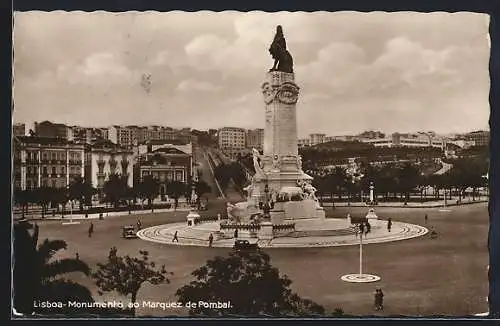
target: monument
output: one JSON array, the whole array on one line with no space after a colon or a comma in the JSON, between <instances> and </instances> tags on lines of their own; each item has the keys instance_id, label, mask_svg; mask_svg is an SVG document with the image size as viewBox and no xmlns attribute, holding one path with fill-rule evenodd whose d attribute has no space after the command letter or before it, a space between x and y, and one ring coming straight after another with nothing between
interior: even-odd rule
<instances>
[{"instance_id":1,"label":"monument","mask_svg":"<svg viewBox=\"0 0 500 326\"><path fill-rule=\"evenodd\" d=\"M255 173L250 185L245 188L247 195L247 201L235 204L229 215L240 222L253 222L255 217L260 217L259 225L263 226L276 225L291 225L295 219L325 218L325 213L315 194L316 190L312 184L313 178L302 171L302 159L298 153L296 107L299 97L299 87L295 82L295 76L293 70L293 58L287 49L282 27L278 25L274 39L268 51L274 60L274 65L267 73L261 88L265 106L265 120L263 154L253 148L253 162Z\"/></svg>"}]
</instances>

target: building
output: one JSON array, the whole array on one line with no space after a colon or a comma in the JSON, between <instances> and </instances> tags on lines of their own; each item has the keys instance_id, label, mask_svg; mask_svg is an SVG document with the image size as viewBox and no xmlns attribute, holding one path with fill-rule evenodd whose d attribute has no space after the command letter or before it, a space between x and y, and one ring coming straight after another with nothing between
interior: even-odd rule
<instances>
[{"instance_id":1,"label":"building","mask_svg":"<svg viewBox=\"0 0 500 326\"><path fill-rule=\"evenodd\" d=\"M310 141L310 146L314 146L318 144L324 143L326 135L321 133L314 133L309 135Z\"/></svg>"},{"instance_id":2,"label":"building","mask_svg":"<svg viewBox=\"0 0 500 326\"><path fill-rule=\"evenodd\" d=\"M44 121L39 123L37 122L34 123L34 131L36 136L40 137L49 138L53 138L68 139L68 128L65 124L53 123L49 121Z\"/></svg>"},{"instance_id":3,"label":"building","mask_svg":"<svg viewBox=\"0 0 500 326\"><path fill-rule=\"evenodd\" d=\"M26 125L23 123L15 123L13 126L13 136L25 136L26 134Z\"/></svg>"},{"instance_id":4,"label":"building","mask_svg":"<svg viewBox=\"0 0 500 326\"><path fill-rule=\"evenodd\" d=\"M380 138L366 139L368 138L361 139L362 142L374 145L376 147L423 147L421 148L429 147L440 148L444 150L446 143L446 138L437 136L433 133L421 133L409 134L393 133L390 137Z\"/></svg>"},{"instance_id":5,"label":"building","mask_svg":"<svg viewBox=\"0 0 500 326\"><path fill-rule=\"evenodd\" d=\"M489 131L475 131L469 133L465 135L465 139L468 140L473 141L475 146L489 146L490 139L490 135Z\"/></svg>"},{"instance_id":6,"label":"building","mask_svg":"<svg viewBox=\"0 0 500 326\"><path fill-rule=\"evenodd\" d=\"M92 128L88 128L77 126L68 126L67 133L67 139L76 143L79 143L90 144L92 140L93 136L93 130Z\"/></svg>"},{"instance_id":7,"label":"building","mask_svg":"<svg viewBox=\"0 0 500 326\"><path fill-rule=\"evenodd\" d=\"M263 148L264 138L264 129L255 129L251 130L247 130L246 137L246 147L251 149L254 148L260 150L264 149Z\"/></svg>"},{"instance_id":8,"label":"building","mask_svg":"<svg viewBox=\"0 0 500 326\"><path fill-rule=\"evenodd\" d=\"M78 176L84 177L84 158L85 146L82 144L76 144L61 138L32 136L15 136L13 143L14 171L14 187L21 190L32 189L43 187L63 188L68 186L73 179Z\"/></svg>"},{"instance_id":9,"label":"building","mask_svg":"<svg viewBox=\"0 0 500 326\"><path fill-rule=\"evenodd\" d=\"M367 131L360 133L357 137L357 138L362 139L382 139L386 137L384 133L377 131Z\"/></svg>"},{"instance_id":10,"label":"building","mask_svg":"<svg viewBox=\"0 0 500 326\"><path fill-rule=\"evenodd\" d=\"M142 155L138 157L138 161L135 168L138 175L135 181L137 183L143 180L145 176L150 175L159 182L159 193L161 197L164 197L166 193L166 187L169 182L174 181L185 183L193 179L193 174L194 172L192 154L183 151L177 148L171 147L162 147Z\"/></svg>"},{"instance_id":11,"label":"building","mask_svg":"<svg viewBox=\"0 0 500 326\"><path fill-rule=\"evenodd\" d=\"M134 173L133 169L134 159L132 150L127 149L108 141L99 141L87 147L87 150L85 154L85 180L95 188L102 193L105 182L108 180L110 175L114 174L127 177L127 186L133 187Z\"/></svg>"},{"instance_id":12,"label":"building","mask_svg":"<svg viewBox=\"0 0 500 326\"><path fill-rule=\"evenodd\" d=\"M244 153L246 148L246 130L242 128L230 127L226 127L218 129L218 146L225 154L234 159L240 154Z\"/></svg>"},{"instance_id":13,"label":"building","mask_svg":"<svg viewBox=\"0 0 500 326\"><path fill-rule=\"evenodd\" d=\"M175 129L170 127L156 126L137 126L133 125L125 126L114 125L108 129L108 139L117 144L126 147L131 147L137 144L152 140L182 141L186 143L192 142L191 141L192 136L189 128Z\"/></svg>"},{"instance_id":14,"label":"building","mask_svg":"<svg viewBox=\"0 0 500 326\"><path fill-rule=\"evenodd\" d=\"M161 148L175 148L187 154L192 155L193 147L191 143L185 143L181 141L161 140L149 140L134 147L134 155L138 156L153 152Z\"/></svg>"},{"instance_id":15,"label":"building","mask_svg":"<svg viewBox=\"0 0 500 326\"><path fill-rule=\"evenodd\" d=\"M448 139L447 144L452 144L457 146L463 149L466 149L476 145L474 140L457 139L455 140L449 140Z\"/></svg>"},{"instance_id":16,"label":"building","mask_svg":"<svg viewBox=\"0 0 500 326\"><path fill-rule=\"evenodd\" d=\"M113 125L115 126L111 126L108 130L108 139L115 144L125 147L129 147L133 145L132 136L132 132L130 128L122 127L123 126Z\"/></svg>"},{"instance_id":17,"label":"building","mask_svg":"<svg viewBox=\"0 0 500 326\"><path fill-rule=\"evenodd\" d=\"M310 146L311 143L310 138L302 138L297 140L298 144L298 148L300 148Z\"/></svg>"}]
</instances>

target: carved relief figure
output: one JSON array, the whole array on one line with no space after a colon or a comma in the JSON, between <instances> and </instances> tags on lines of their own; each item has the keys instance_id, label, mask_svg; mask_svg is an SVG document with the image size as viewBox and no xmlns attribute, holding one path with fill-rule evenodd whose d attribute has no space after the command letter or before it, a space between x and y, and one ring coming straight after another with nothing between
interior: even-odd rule
<instances>
[{"instance_id":1,"label":"carved relief figure","mask_svg":"<svg viewBox=\"0 0 500 326\"><path fill-rule=\"evenodd\" d=\"M302 158L299 154L297 157L297 166L299 171L303 170L302 169Z\"/></svg>"},{"instance_id":2,"label":"carved relief figure","mask_svg":"<svg viewBox=\"0 0 500 326\"><path fill-rule=\"evenodd\" d=\"M239 217L235 215L235 210L236 212L237 207L229 202L228 201L226 211L227 209L228 220L238 223L239 223Z\"/></svg>"},{"instance_id":3,"label":"carved relief figure","mask_svg":"<svg viewBox=\"0 0 500 326\"><path fill-rule=\"evenodd\" d=\"M258 150L254 148L252 149L253 155L253 161L254 167L256 174L261 174L262 172L262 166L260 160L260 154Z\"/></svg>"},{"instance_id":4,"label":"carved relief figure","mask_svg":"<svg viewBox=\"0 0 500 326\"><path fill-rule=\"evenodd\" d=\"M280 166L280 162L279 157L278 155L274 155L273 160L273 169L278 170L279 170Z\"/></svg>"}]
</instances>

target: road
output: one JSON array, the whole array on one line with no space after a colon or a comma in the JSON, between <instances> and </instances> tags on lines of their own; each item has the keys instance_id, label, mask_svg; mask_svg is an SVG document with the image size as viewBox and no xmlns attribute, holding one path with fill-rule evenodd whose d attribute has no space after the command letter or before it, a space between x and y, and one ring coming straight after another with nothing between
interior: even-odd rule
<instances>
[{"instance_id":1,"label":"road","mask_svg":"<svg viewBox=\"0 0 500 326\"><path fill-rule=\"evenodd\" d=\"M208 160L204 149L200 147L196 147L195 150L196 164L198 169L202 174L201 179L209 185L211 189L211 193L206 195L211 199L217 198L221 197L221 195L217 185L215 181L215 178L211 169L210 168Z\"/></svg>"},{"instance_id":2,"label":"road","mask_svg":"<svg viewBox=\"0 0 500 326\"><path fill-rule=\"evenodd\" d=\"M442 163L442 168L434 173L436 175L441 175L447 172L452 169L453 165L448 163L446 163L440 160L441 165Z\"/></svg>"}]
</instances>

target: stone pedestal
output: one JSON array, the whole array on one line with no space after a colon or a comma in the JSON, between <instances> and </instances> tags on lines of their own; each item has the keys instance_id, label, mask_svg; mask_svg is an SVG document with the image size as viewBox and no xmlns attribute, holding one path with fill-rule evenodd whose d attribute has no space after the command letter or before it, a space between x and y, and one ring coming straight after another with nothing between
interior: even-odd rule
<instances>
[{"instance_id":1,"label":"stone pedestal","mask_svg":"<svg viewBox=\"0 0 500 326\"><path fill-rule=\"evenodd\" d=\"M273 238L273 223L271 222L261 222L260 227L260 229L258 235L258 239L261 240L272 240Z\"/></svg>"},{"instance_id":2,"label":"stone pedestal","mask_svg":"<svg viewBox=\"0 0 500 326\"><path fill-rule=\"evenodd\" d=\"M195 222L200 218L200 215L195 211L190 211L186 218L188 226L195 226Z\"/></svg>"},{"instance_id":3,"label":"stone pedestal","mask_svg":"<svg viewBox=\"0 0 500 326\"><path fill-rule=\"evenodd\" d=\"M366 216L366 218L370 220L371 219L378 219L378 216L376 214L374 209L372 208L370 208Z\"/></svg>"}]
</instances>

